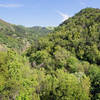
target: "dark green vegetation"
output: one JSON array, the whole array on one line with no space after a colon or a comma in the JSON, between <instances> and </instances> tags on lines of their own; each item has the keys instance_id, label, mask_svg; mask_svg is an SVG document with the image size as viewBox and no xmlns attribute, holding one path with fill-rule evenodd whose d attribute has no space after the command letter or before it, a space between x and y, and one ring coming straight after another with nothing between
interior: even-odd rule
<instances>
[{"instance_id":1,"label":"dark green vegetation","mask_svg":"<svg viewBox=\"0 0 100 100\"><path fill-rule=\"evenodd\" d=\"M55 28L53 32L44 37L42 37L37 40L35 40L31 47L23 54L21 55L17 54L15 51L9 50L6 52L1 52L0 55L0 100L100 100L100 9L88 8L82 10L77 14L75 16L70 18L61 24L60 25L59 27Z\"/></svg>"},{"instance_id":2,"label":"dark green vegetation","mask_svg":"<svg viewBox=\"0 0 100 100\"><path fill-rule=\"evenodd\" d=\"M8 48L13 48L19 50L23 50L29 46L33 41L42 36L44 36L48 34L48 33L52 31L52 28L41 27L37 26L38 27L32 27L28 28L20 25L16 25L10 24L2 20L0 20L0 44L6 45Z\"/></svg>"}]
</instances>

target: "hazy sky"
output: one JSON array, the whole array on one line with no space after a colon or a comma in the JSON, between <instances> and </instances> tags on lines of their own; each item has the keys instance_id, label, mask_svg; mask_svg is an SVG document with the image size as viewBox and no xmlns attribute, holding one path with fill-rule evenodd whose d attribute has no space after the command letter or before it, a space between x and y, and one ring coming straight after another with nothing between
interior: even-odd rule
<instances>
[{"instance_id":1,"label":"hazy sky","mask_svg":"<svg viewBox=\"0 0 100 100\"><path fill-rule=\"evenodd\" d=\"M69 17L72 16L79 11L84 8L89 7L100 8L100 0L0 0L0 18L6 21L14 24L18 24L28 26L56 26L58 25L63 21Z\"/></svg>"}]
</instances>

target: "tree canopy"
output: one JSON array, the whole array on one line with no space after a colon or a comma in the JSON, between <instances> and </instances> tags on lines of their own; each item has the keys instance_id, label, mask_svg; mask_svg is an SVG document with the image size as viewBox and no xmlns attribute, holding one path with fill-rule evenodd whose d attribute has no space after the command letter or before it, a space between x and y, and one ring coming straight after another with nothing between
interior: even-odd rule
<instances>
[{"instance_id":1,"label":"tree canopy","mask_svg":"<svg viewBox=\"0 0 100 100\"><path fill-rule=\"evenodd\" d=\"M53 30L52 32L47 35L43 37L41 37L35 40L32 44L24 53L20 54L17 52L13 50L9 49L4 52L5 51L0 51L0 100L99 100L100 98L100 42L100 9L91 8L87 8L82 10L74 16L65 21ZM21 29L25 28L21 26L18 27L14 26L14 27L18 28L19 31L23 33L23 31L19 29L22 28ZM35 27L38 32L40 30L36 27Z\"/></svg>"}]
</instances>

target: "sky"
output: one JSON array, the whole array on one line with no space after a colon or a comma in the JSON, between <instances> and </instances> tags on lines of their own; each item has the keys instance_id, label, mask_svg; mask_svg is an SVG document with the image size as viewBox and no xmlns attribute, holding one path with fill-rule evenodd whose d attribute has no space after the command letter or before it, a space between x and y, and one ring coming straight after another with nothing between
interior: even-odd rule
<instances>
[{"instance_id":1,"label":"sky","mask_svg":"<svg viewBox=\"0 0 100 100\"><path fill-rule=\"evenodd\" d=\"M100 0L0 0L0 19L2 19L10 23L18 25L23 25L28 27L35 26L57 26L65 20L72 16L74 16L74 14L78 12L82 9L88 7L96 8L100 8Z\"/></svg>"}]
</instances>

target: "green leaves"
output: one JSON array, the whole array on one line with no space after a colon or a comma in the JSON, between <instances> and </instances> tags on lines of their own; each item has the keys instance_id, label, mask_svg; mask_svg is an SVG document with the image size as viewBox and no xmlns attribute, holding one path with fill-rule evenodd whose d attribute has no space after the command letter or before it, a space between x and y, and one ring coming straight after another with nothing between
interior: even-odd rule
<instances>
[{"instance_id":1,"label":"green leaves","mask_svg":"<svg viewBox=\"0 0 100 100\"><path fill-rule=\"evenodd\" d=\"M91 84L92 88L91 86L91 92L93 96L94 99L97 100L99 99L100 87L100 68L98 66L94 65L92 65L89 71L89 75L91 80Z\"/></svg>"},{"instance_id":2,"label":"green leaves","mask_svg":"<svg viewBox=\"0 0 100 100\"><path fill-rule=\"evenodd\" d=\"M100 96L100 67L99 69L100 61L100 25L99 20L100 14L100 10L98 9L86 8L88 9L84 9L77 14L71 18L70 18L61 24L61 25L54 29L54 31L47 36L38 39L38 40L34 41L34 43L22 56L11 50L5 53L1 52L0 55L0 99L4 99L4 100L8 99L21 100L88 100L92 99L95 100L99 100ZM16 37L16 35L22 37L18 39L18 41L24 37L24 39L27 35L23 36L23 35L26 30L24 27L20 26L16 27L15 25L16 33L18 29L18 33L14 34L13 37ZM31 44L34 35L30 32L34 32L32 27L32 29L28 29L29 34L27 38L30 40L28 40ZM41 32L41 27L35 27L36 32ZM16 45L17 41L15 41L12 45ZM44 33L43 34L47 32L43 28ZM22 42L26 43L27 39ZM13 41L13 39L9 38L9 40ZM28 59L24 56L27 55ZM13 33L9 33L10 36ZM36 38L38 38L38 35L36 35ZM20 34L21 31L23 34ZM29 58L29 62L27 61ZM9 41L8 44L9 46Z\"/></svg>"},{"instance_id":3,"label":"green leaves","mask_svg":"<svg viewBox=\"0 0 100 100\"><path fill-rule=\"evenodd\" d=\"M41 98L41 100L48 100L46 99L50 100L52 99L55 100L76 100L74 99L79 100L89 100L89 89L90 85L89 78L88 79L85 75L82 79L82 76L80 79L73 74L71 74L67 73L62 70L57 70L53 76L49 77L49 79L46 79L46 82L44 82L48 84L44 84L43 87L44 87L42 91Z\"/></svg>"},{"instance_id":4,"label":"green leaves","mask_svg":"<svg viewBox=\"0 0 100 100\"><path fill-rule=\"evenodd\" d=\"M54 55L56 63L56 66L62 68L62 67L66 67L67 65L67 59L70 57L71 53L65 49L60 47L61 46L56 46L55 49L55 51L53 55Z\"/></svg>"}]
</instances>

